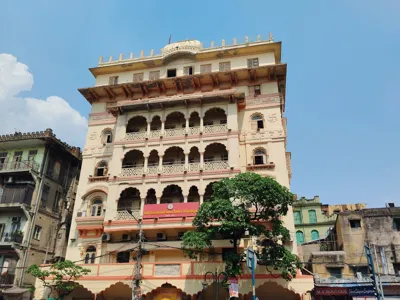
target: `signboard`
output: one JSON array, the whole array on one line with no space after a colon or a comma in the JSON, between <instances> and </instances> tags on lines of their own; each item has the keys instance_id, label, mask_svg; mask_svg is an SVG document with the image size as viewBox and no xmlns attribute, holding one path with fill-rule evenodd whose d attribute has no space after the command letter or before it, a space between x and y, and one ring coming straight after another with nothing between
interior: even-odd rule
<instances>
[{"instance_id":1,"label":"signboard","mask_svg":"<svg viewBox=\"0 0 400 300\"><path fill-rule=\"evenodd\" d=\"M181 275L181 268L180 270L181 265L179 264L155 264L154 267L154 276L177 276Z\"/></svg>"},{"instance_id":2,"label":"signboard","mask_svg":"<svg viewBox=\"0 0 400 300\"><path fill-rule=\"evenodd\" d=\"M186 217L195 216L198 210L199 206L199 202L192 202L190 203L180 203L158 204L148 204L144 205L144 209L143 216L144 219L165 218L182 217Z\"/></svg>"},{"instance_id":3,"label":"signboard","mask_svg":"<svg viewBox=\"0 0 400 300\"><path fill-rule=\"evenodd\" d=\"M374 296L375 291L374 290L372 286L358 286L356 287L349 287L349 294L347 295L354 296Z\"/></svg>"},{"instance_id":4,"label":"signboard","mask_svg":"<svg viewBox=\"0 0 400 300\"><path fill-rule=\"evenodd\" d=\"M348 289L346 288L340 288L322 287L317 287L316 290L315 294L319 296L324 296L324 295L328 296L339 295L348 295Z\"/></svg>"},{"instance_id":5,"label":"signboard","mask_svg":"<svg viewBox=\"0 0 400 300\"><path fill-rule=\"evenodd\" d=\"M246 257L247 266L248 266L250 270L252 270L253 262L254 259L254 265L256 268L257 264L257 256L253 250L248 248L247 250Z\"/></svg>"},{"instance_id":6,"label":"signboard","mask_svg":"<svg viewBox=\"0 0 400 300\"><path fill-rule=\"evenodd\" d=\"M239 297L238 286L238 280L236 279L230 279L229 290L229 294L230 298L233 297L237 297L237 298Z\"/></svg>"},{"instance_id":7,"label":"signboard","mask_svg":"<svg viewBox=\"0 0 400 300\"><path fill-rule=\"evenodd\" d=\"M400 295L400 285L396 285L392 284L393 285L384 285L383 288L384 293L385 297L386 299L387 297L385 296L392 295Z\"/></svg>"}]
</instances>

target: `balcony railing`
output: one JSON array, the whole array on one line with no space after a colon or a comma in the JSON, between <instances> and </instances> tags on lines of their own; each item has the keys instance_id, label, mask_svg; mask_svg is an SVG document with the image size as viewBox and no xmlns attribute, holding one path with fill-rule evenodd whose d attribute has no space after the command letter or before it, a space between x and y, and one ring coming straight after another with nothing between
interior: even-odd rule
<instances>
[{"instance_id":1,"label":"balcony railing","mask_svg":"<svg viewBox=\"0 0 400 300\"><path fill-rule=\"evenodd\" d=\"M219 125L214 125L204 126L204 131L203 129L204 134L220 133L225 132L228 130L226 124L223 124Z\"/></svg>"},{"instance_id":2,"label":"balcony railing","mask_svg":"<svg viewBox=\"0 0 400 300\"><path fill-rule=\"evenodd\" d=\"M198 162L194 163L189 163L188 170L188 171L193 172L199 171L200 169L200 163Z\"/></svg>"},{"instance_id":3,"label":"balcony railing","mask_svg":"<svg viewBox=\"0 0 400 300\"><path fill-rule=\"evenodd\" d=\"M144 168L142 167L132 167L130 168L124 168L122 169L122 173L121 175L125 177L128 176L139 176L144 174Z\"/></svg>"},{"instance_id":4,"label":"balcony railing","mask_svg":"<svg viewBox=\"0 0 400 300\"><path fill-rule=\"evenodd\" d=\"M188 127L186 131L186 128L165 129L163 135L161 130L152 130L149 132L145 131L139 132L134 132L126 133L124 140L127 141L143 140L147 138L152 139L156 139L161 137L161 135L167 138L172 137L189 135L199 135L201 131L201 127ZM203 126L203 134L210 134L228 132L227 124L221 124L219 125L215 125Z\"/></svg>"},{"instance_id":5,"label":"balcony railing","mask_svg":"<svg viewBox=\"0 0 400 300\"><path fill-rule=\"evenodd\" d=\"M141 140L146 138L147 136L147 132L145 131L141 132L134 132L126 133L125 140L129 141L136 140Z\"/></svg>"},{"instance_id":6,"label":"balcony railing","mask_svg":"<svg viewBox=\"0 0 400 300\"><path fill-rule=\"evenodd\" d=\"M0 163L0 172L15 171L20 171L29 170L31 169L37 172L39 169L39 164L34 161L30 161L26 160L25 161L11 162L4 163Z\"/></svg>"},{"instance_id":7,"label":"balcony railing","mask_svg":"<svg viewBox=\"0 0 400 300\"><path fill-rule=\"evenodd\" d=\"M213 161L211 162L205 162L204 165L204 169L205 171L214 170L220 170L227 169L229 168L229 164L228 161Z\"/></svg>"},{"instance_id":8,"label":"balcony railing","mask_svg":"<svg viewBox=\"0 0 400 300\"><path fill-rule=\"evenodd\" d=\"M5 273L8 271L3 272L3 270L1 270L2 275L0 277L0 285L3 286L12 286L14 282L15 275L13 274L9 274Z\"/></svg>"},{"instance_id":9,"label":"balcony railing","mask_svg":"<svg viewBox=\"0 0 400 300\"><path fill-rule=\"evenodd\" d=\"M118 212L117 210L117 215L116 220L138 220L140 217L140 211L135 210L131 211L123 210L119 210Z\"/></svg>"},{"instance_id":10,"label":"balcony railing","mask_svg":"<svg viewBox=\"0 0 400 300\"><path fill-rule=\"evenodd\" d=\"M22 234L12 233L6 233L1 239L2 242L9 242L22 243L23 237L23 235Z\"/></svg>"},{"instance_id":11,"label":"balcony railing","mask_svg":"<svg viewBox=\"0 0 400 300\"><path fill-rule=\"evenodd\" d=\"M181 136L185 135L185 128L180 128L176 129L165 129L164 134L165 137L168 137Z\"/></svg>"},{"instance_id":12,"label":"balcony railing","mask_svg":"<svg viewBox=\"0 0 400 300\"><path fill-rule=\"evenodd\" d=\"M169 165L163 165L162 169L162 173L180 173L184 172L185 168L185 165L183 164L171 164Z\"/></svg>"}]
</instances>

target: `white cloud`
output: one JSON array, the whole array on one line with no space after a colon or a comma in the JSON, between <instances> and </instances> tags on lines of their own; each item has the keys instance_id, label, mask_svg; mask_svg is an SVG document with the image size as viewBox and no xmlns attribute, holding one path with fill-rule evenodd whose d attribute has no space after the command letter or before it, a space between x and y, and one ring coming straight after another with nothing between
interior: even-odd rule
<instances>
[{"instance_id":1,"label":"white cloud","mask_svg":"<svg viewBox=\"0 0 400 300\"><path fill-rule=\"evenodd\" d=\"M49 96L45 100L26 97L26 98L17 97L21 91L30 91L33 85L33 76L29 71L28 66L17 61L17 58L10 54L0 54L0 134L4 134L13 133L15 130L23 132L41 131L47 128L52 128L57 137L66 142L74 146L83 146L87 129L87 120L77 111L70 106L67 101L57 96Z\"/></svg>"}]
</instances>

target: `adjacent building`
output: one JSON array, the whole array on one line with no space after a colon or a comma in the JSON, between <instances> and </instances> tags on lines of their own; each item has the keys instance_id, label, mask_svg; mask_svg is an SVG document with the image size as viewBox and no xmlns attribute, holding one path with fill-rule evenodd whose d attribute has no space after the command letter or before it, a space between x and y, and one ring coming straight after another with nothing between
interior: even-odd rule
<instances>
[{"instance_id":1,"label":"adjacent building","mask_svg":"<svg viewBox=\"0 0 400 300\"><path fill-rule=\"evenodd\" d=\"M142 299L200 299L205 272L223 271L224 255L233 249L229 240L214 240L212 249L191 260L180 250L180 240L185 231L193 230L192 221L200 204L210 199L213 183L227 177L232 177L241 172L251 171L274 178L286 187L290 187L291 171L290 153L286 149L286 121L284 117L286 84L286 64L281 62L281 43L271 39L239 42L228 45L224 40L220 46L205 47L200 41L189 40L168 44L156 55L153 50L148 57L142 51L139 57L121 55L116 59L100 60L98 66L90 69L96 80L94 87L78 89L91 105L88 134L83 152L82 168L67 251L67 259L80 262L92 271L80 281L84 287L73 292L80 297L102 299L132 298L132 281L135 276L140 220L144 235L144 247L147 251L140 266ZM312 276L300 275L289 284L274 274L269 274L264 266L257 266L257 294L260 299L298 299L313 288ZM240 278L240 291L242 299L251 299L251 276L244 264L245 275ZM297 254L292 208L284 219L294 239L286 246ZM249 238L241 242L241 248L248 248ZM37 298L43 290L38 289Z\"/></svg>"},{"instance_id":2,"label":"adjacent building","mask_svg":"<svg viewBox=\"0 0 400 300\"><path fill-rule=\"evenodd\" d=\"M0 283L0 288L3 289L14 285L25 286L34 284L36 279L22 272L32 264L40 264L65 258L69 230L80 168L81 156L79 148L72 147L59 140L50 129L42 132L18 133L0 136L0 266L1 270Z\"/></svg>"},{"instance_id":3,"label":"adjacent building","mask_svg":"<svg viewBox=\"0 0 400 300\"><path fill-rule=\"evenodd\" d=\"M336 221L336 217L338 213L351 210L357 211L365 208L365 204L360 203L354 204L347 204L329 205L321 203L319 196L314 196L314 198L310 199L303 197L296 200L293 205L293 211L296 234L296 240L298 245L320 239L326 237L326 236L330 229L334 227Z\"/></svg>"},{"instance_id":4,"label":"adjacent building","mask_svg":"<svg viewBox=\"0 0 400 300\"><path fill-rule=\"evenodd\" d=\"M357 211L347 211L339 213L333 229L325 239L311 243L303 244L303 254L308 257L308 267L316 276L316 283L315 294L322 299L333 299L331 297L338 299L350 299L357 296L371 296L373 293L371 280L369 275L370 271L368 267L364 245L368 245L373 253L375 270L381 276L384 294L386 299L400 299L400 293L400 209L391 204L387 208L365 209Z\"/></svg>"}]
</instances>

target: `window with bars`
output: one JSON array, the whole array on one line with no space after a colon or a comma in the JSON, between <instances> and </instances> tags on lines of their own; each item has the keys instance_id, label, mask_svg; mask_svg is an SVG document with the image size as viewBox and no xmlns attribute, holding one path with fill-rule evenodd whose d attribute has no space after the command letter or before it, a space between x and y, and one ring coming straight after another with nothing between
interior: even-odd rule
<instances>
[{"instance_id":1,"label":"window with bars","mask_svg":"<svg viewBox=\"0 0 400 300\"><path fill-rule=\"evenodd\" d=\"M133 74L133 82L135 83L143 81L144 75L144 73L135 73L137 74Z\"/></svg>"},{"instance_id":2,"label":"window with bars","mask_svg":"<svg viewBox=\"0 0 400 300\"><path fill-rule=\"evenodd\" d=\"M118 76L110 76L109 79L109 85L117 85L118 83Z\"/></svg>"},{"instance_id":3,"label":"window with bars","mask_svg":"<svg viewBox=\"0 0 400 300\"><path fill-rule=\"evenodd\" d=\"M220 63L219 64L219 71L223 72L226 71L230 71L231 69L231 63L229 62L222 62Z\"/></svg>"},{"instance_id":4,"label":"window with bars","mask_svg":"<svg viewBox=\"0 0 400 300\"><path fill-rule=\"evenodd\" d=\"M35 225L34 229L33 238L33 239L38 240L40 240L40 235L42 228L41 226Z\"/></svg>"},{"instance_id":5,"label":"window with bars","mask_svg":"<svg viewBox=\"0 0 400 300\"><path fill-rule=\"evenodd\" d=\"M185 75L193 75L193 68L192 66L188 66L183 68L184 74Z\"/></svg>"},{"instance_id":6,"label":"window with bars","mask_svg":"<svg viewBox=\"0 0 400 300\"><path fill-rule=\"evenodd\" d=\"M201 74L206 73L211 73L212 69L212 65L210 64L203 64L205 65L201 65L200 68L200 72Z\"/></svg>"},{"instance_id":7,"label":"window with bars","mask_svg":"<svg viewBox=\"0 0 400 300\"><path fill-rule=\"evenodd\" d=\"M160 71L153 71L149 72L149 80L158 80L160 77Z\"/></svg>"},{"instance_id":8,"label":"window with bars","mask_svg":"<svg viewBox=\"0 0 400 300\"><path fill-rule=\"evenodd\" d=\"M263 149L258 149L254 151L254 165L259 165L266 164L266 151Z\"/></svg>"},{"instance_id":9,"label":"window with bars","mask_svg":"<svg viewBox=\"0 0 400 300\"><path fill-rule=\"evenodd\" d=\"M55 199L53 204L52 211L58 213L59 209L59 204L61 193L58 191L56 191L55 195Z\"/></svg>"},{"instance_id":10,"label":"window with bars","mask_svg":"<svg viewBox=\"0 0 400 300\"><path fill-rule=\"evenodd\" d=\"M6 152L0 152L0 171L3 167L3 166L6 162L7 157L8 153Z\"/></svg>"},{"instance_id":11,"label":"window with bars","mask_svg":"<svg viewBox=\"0 0 400 300\"><path fill-rule=\"evenodd\" d=\"M102 214L102 208L103 208L102 204L102 200L101 199L97 199L92 202L91 212L91 216L101 216Z\"/></svg>"},{"instance_id":12,"label":"window with bars","mask_svg":"<svg viewBox=\"0 0 400 300\"><path fill-rule=\"evenodd\" d=\"M38 151L36 150L29 150L28 157L28 162L31 167L33 162L34 161Z\"/></svg>"},{"instance_id":13,"label":"window with bars","mask_svg":"<svg viewBox=\"0 0 400 300\"><path fill-rule=\"evenodd\" d=\"M252 125L251 123L252 130L259 130L264 128L264 123L263 116L259 114L257 114L252 116Z\"/></svg>"},{"instance_id":14,"label":"window with bars","mask_svg":"<svg viewBox=\"0 0 400 300\"><path fill-rule=\"evenodd\" d=\"M250 58L252 59L247 59L247 62L248 68L254 68L259 66L259 59L257 58Z\"/></svg>"}]
</instances>

